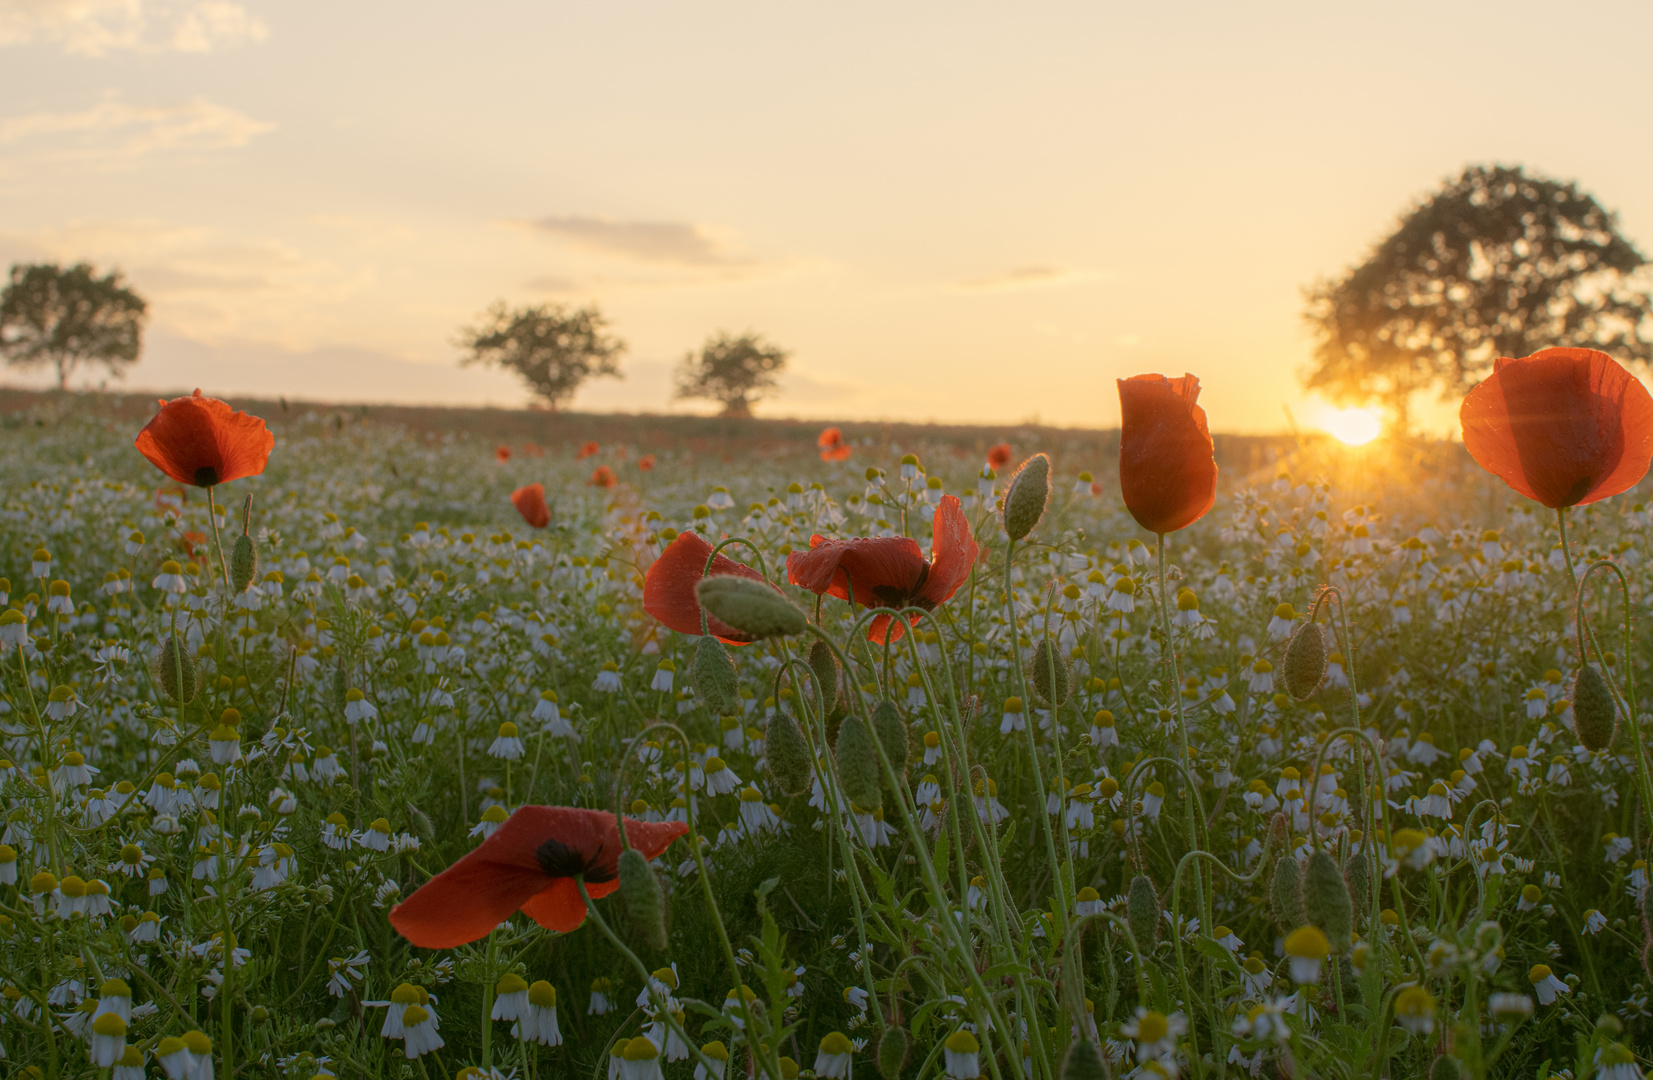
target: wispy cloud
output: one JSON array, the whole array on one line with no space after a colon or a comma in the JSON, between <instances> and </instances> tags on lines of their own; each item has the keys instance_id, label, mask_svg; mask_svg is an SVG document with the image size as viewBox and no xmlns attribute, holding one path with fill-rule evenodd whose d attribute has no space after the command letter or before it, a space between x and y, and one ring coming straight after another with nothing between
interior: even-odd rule
<instances>
[{"instance_id":1,"label":"wispy cloud","mask_svg":"<svg viewBox=\"0 0 1653 1080\"><path fill-rule=\"evenodd\" d=\"M228 0L198 0L194 4L172 0L0 0L0 46L45 43L60 46L66 53L95 57L121 51L154 52L201 52L262 41L268 34L268 27L242 5Z\"/></svg>"},{"instance_id":2,"label":"wispy cloud","mask_svg":"<svg viewBox=\"0 0 1653 1080\"><path fill-rule=\"evenodd\" d=\"M534 220L526 223L532 228L586 250L631 261L701 269L746 269L757 265L756 260L732 250L710 230L702 225L677 222L620 221L600 217L579 215L555 215Z\"/></svg>"},{"instance_id":3,"label":"wispy cloud","mask_svg":"<svg viewBox=\"0 0 1653 1080\"><path fill-rule=\"evenodd\" d=\"M1029 264L1013 268L1003 273L965 280L957 283L958 288L971 291L1019 291L1062 287L1101 279L1103 275L1090 270L1043 264Z\"/></svg>"},{"instance_id":4,"label":"wispy cloud","mask_svg":"<svg viewBox=\"0 0 1653 1080\"><path fill-rule=\"evenodd\" d=\"M65 163L94 168L120 168L152 154L230 149L244 146L254 137L272 129L274 125L254 119L237 110L198 98L176 106L138 106L113 97L76 112L39 112L0 119L0 161L22 158L33 163Z\"/></svg>"}]
</instances>

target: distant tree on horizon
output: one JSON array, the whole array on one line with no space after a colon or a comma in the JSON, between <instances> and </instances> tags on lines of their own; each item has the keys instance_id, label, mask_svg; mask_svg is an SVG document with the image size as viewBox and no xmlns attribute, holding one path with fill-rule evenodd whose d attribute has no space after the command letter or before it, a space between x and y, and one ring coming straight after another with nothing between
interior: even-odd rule
<instances>
[{"instance_id":1,"label":"distant tree on horizon","mask_svg":"<svg viewBox=\"0 0 1653 1080\"><path fill-rule=\"evenodd\" d=\"M56 264L13 264L6 288L0 294L0 354L10 366L26 369L51 366L56 369L59 390L66 390L71 376L83 365L102 366L116 379L139 358L148 304L125 284L118 269L99 277L92 266L83 262L65 269Z\"/></svg>"},{"instance_id":2,"label":"distant tree on horizon","mask_svg":"<svg viewBox=\"0 0 1653 1080\"><path fill-rule=\"evenodd\" d=\"M566 404L584 382L593 377L622 377L617 359L627 350L624 340L606 335L607 321L595 305L572 310L557 303L534 305L513 309L500 300L480 316L476 324L461 331L459 344L469 351L460 364L497 366L516 373L534 394L555 410Z\"/></svg>"},{"instance_id":3,"label":"distant tree on horizon","mask_svg":"<svg viewBox=\"0 0 1653 1080\"><path fill-rule=\"evenodd\" d=\"M1641 366L1653 359L1653 305L1643 270L1648 261L1619 231L1616 216L1575 185L1529 175L1520 166L1473 166L1407 212L1391 235L1376 246L1364 262L1336 280L1322 279L1306 290L1306 319L1318 340L1303 383L1342 404L1382 403L1405 428L1414 395L1431 389L1446 397L1460 395L1487 373L1498 356L1520 357L1555 345L1594 348Z\"/></svg>"},{"instance_id":4,"label":"distant tree on horizon","mask_svg":"<svg viewBox=\"0 0 1653 1080\"><path fill-rule=\"evenodd\" d=\"M674 397L678 399L705 399L721 402L723 417L751 417L753 404L776 389L779 374L785 369L790 353L749 331L736 337L720 331L709 337L697 356L693 351L686 354L678 367Z\"/></svg>"}]
</instances>

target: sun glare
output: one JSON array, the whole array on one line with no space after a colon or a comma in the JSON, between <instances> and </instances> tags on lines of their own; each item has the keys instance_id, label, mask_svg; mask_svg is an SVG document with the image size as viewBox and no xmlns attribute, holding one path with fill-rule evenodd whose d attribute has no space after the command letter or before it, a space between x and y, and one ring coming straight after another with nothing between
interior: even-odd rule
<instances>
[{"instance_id":1,"label":"sun glare","mask_svg":"<svg viewBox=\"0 0 1653 1080\"><path fill-rule=\"evenodd\" d=\"M1323 418L1321 426L1327 432L1346 445L1357 446L1372 442L1382 431L1382 420L1377 411L1369 408L1347 408L1328 411Z\"/></svg>"}]
</instances>

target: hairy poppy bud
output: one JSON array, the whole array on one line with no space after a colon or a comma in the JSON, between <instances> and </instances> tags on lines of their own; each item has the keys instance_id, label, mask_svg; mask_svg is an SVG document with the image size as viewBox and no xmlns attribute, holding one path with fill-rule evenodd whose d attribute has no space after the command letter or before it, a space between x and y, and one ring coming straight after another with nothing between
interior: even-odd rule
<instances>
[{"instance_id":1,"label":"hairy poppy bud","mask_svg":"<svg viewBox=\"0 0 1653 1080\"><path fill-rule=\"evenodd\" d=\"M722 622L757 639L795 635L805 631L807 624L805 614L775 589L765 583L732 575L718 575L702 579L695 588L699 601L708 612Z\"/></svg>"},{"instance_id":2,"label":"hairy poppy bud","mask_svg":"<svg viewBox=\"0 0 1653 1080\"><path fill-rule=\"evenodd\" d=\"M1309 858L1302 883L1303 907L1308 923L1317 927L1325 933L1334 953L1341 953L1349 949L1351 943L1353 916L1351 897L1343 875L1333 857L1325 851L1315 851Z\"/></svg>"},{"instance_id":3,"label":"hairy poppy bud","mask_svg":"<svg viewBox=\"0 0 1653 1080\"><path fill-rule=\"evenodd\" d=\"M697 643L692 673L695 695L715 716L722 716L733 712L740 708L735 667L726 647L715 636L708 634L700 637Z\"/></svg>"},{"instance_id":4,"label":"hairy poppy bud","mask_svg":"<svg viewBox=\"0 0 1653 1080\"><path fill-rule=\"evenodd\" d=\"M838 705L842 694L841 671L837 659L830 646L825 640L817 638L812 645L808 657L808 663L819 685L826 713L830 715Z\"/></svg>"},{"instance_id":5,"label":"hairy poppy bud","mask_svg":"<svg viewBox=\"0 0 1653 1080\"><path fill-rule=\"evenodd\" d=\"M618 867L620 891L626 902L628 916L646 943L653 949L662 950L667 946L664 896L658 879L641 852L634 848L627 848L620 855Z\"/></svg>"},{"instance_id":6,"label":"hairy poppy bud","mask_svg":"<svg viewBox=\"0 0 1653 1080\"><path fill-rule=\"evenodd\" d=\"M245 592L257 574L258 564L258 555L256 543L249 534L243 533L233 544L230 565L232 588L237 593Z\"/></svg>"},{"instance_id":7,"label":"hairy poppy bud","mask_svg":"<svg viewBox=\"0 0 1653 1080\"><path fill-rule=\"evenodd\" d=\"M1060 1073L1061 1080L1104 1080L1106 1074L1098 1047L1088 1039L1082 1038L1071 1043L1062 1063Z\"/></svg>"},{"instance_id":8,"label":"hairy poppy bud","mask_svg":"<svg viewBox=\"0 0 1653 1080\"><path fill-rule=\"evenodd\" d=\"M1457 1060L1450 1056L1443 1054L1435 1058L1429 1072L1429 1080L1459 1080L1463 1075L1462 1069Z\"/></svg>"},{"instance_id":9,"label":"hairy poppy bud","mask_svg":"<svg viewBox=\"0 0 1653 1080\"><path fill-rule=\"evenodd\" d=\"M168 637L155 658L155 669L157 680L164 694L175 703L183 705L193 700L197 692L198 678L195 660L175 637Z\"/></svg>"},{"instance_id":10,"label":"hairy poppy bud","mask_svg":"<svg viewBox=\"0 0 1653 1080\"><path fill-rule=\"evenodd\" d=\"M879 762L865 722L859 716L851 715L845 718L841 725L835 751L839 779L843 792L853 805L869 812L882 805Z\"/></svg>"},{"instance_id":11,"label":"hairy poppy bud","mask_svg":"<svg viewBox=\"0 0 1653 1080\"><path fill-rule=\"evenodd\" d=\"M435 839L434 827L428 816L410 802L406 804L410 820L421 839L428 843L433 843Z\"/></svg>"},{"instance_id":12,"label":"hairy poppy bud","mask_svg":"<svg viewBox=\"0 0 1653 1080\"><path fill-rule=\"evenodd\" d=\"M1287 933L1308 923L1304 907L1302 893L1302 870L1295 857L1287 853L1278 858L1271 881L1269 898L1272 916L1282 933Z\"/></svg>"},{"instance_id":13,"label":"hairy poppy bud","mask_svg":"<svg viewBox=\"0 0 1653 1080\"><path fill-rule=\"evenodd\" d=\"M1351 899L1351 907L1354 925L1358 926L1363 916L1370 911L1372 897L1371 892L1371 862L1366 852L1362 851L1350 854L1345 877L1346 883Z\"/></svg>"},{"instance_id":14,"label":"hairy poppy bud","mask_svg":"<svg viewBox=\"0 0 1653 1080\"><path fill-rule=\"evenodd\" d=\"M1003 502L1003 524L1009 540L1019 541L1032 532L1044 514L1050 494L1050 459L1045 453L1039 453L1029 458L1020 465L1010 482Z\"/></svg>"},{"instance_id":15,"label":"hairy poppy bud","mask_svg":"<svg viewBox=\"0 0 1653 1080\"><path fill-rule=\"evenodd\" d=\"M903 1027L892 1025L885 1029L877 1047L877 1065L880 1075L887 1080L898 1080L908 1059L910 1042L907 1032Z\"/></svg>"},{"instance_id":16,"label":"hairy poppy bud","mask_svg":"<svg viewBox=\"0 0 1653 1080\"><path fill-rule=\"evenodd\" d=\"M1047 706L1057 707L1066 702L1071 692L1071 680L1067 661L1053 647L1048 639L1040 639L1029 662L1029 674L1035 695Z\"/></svg>"},{"instance_id":17,"label":"hairy poppy bud","mask_svg":"<svg viewBox=\"0 0 1653 1080\"><path fill-rule=\"evenodd\" d=\"M780 790L787 795L799 795L809 786L812 774L811 749L797 721L786 711L778 710L768 723L765 743L768 768Z\"/></svg>"},{"instance_id":18,"label":"hairy poppy bud","mask_svg":"<svg viewBox=\"0 0 1653 1080\"><path fill-rule=\"evenodd\" d=\"M1127 901L1127 922L1140 948L1144 953L1149 952L1159 939L1162 908L1160 897L1151 879L1146 874L1140 874L1133 878L1129 886Z\"/></svg>"},{"instance_id":19,"label":"hairy poppy bud","mask_svg":"<svg viewBox=\"0 0 1653 1080\"><path fill-rule=\"evenodd\" d=\"M1327 653L1323 631L1317 623L1311 621L1305 623L1294 632L1287 646L1283 667L1284 684L1287 690L1297 700L1305 700L1318 690L1327 673Z\"/></svg>"},{"instance_id":20,"label":"hairy poppy bud","mask_svg":"<svg viewBox=\"0 0 1653 1080\"><path fill-rule=\"evenodd\" d=\"M1585 663L1579 669L1574 682L1572 701L1575 731L1581 745L1592 752L1603 750L1610 746L1616 733L1618 720L1616 704L1606 680L1593 665Z\"/></svg>"},{"instance_id":21,"label":"hairy poppy bud","mask_svg":"<svg viewBox=\"0 0 1653 1080\"><path fill-rule=\"evenodd\" d=\"M906 724L902 721L896 706L888 700L883 700L875 707L872 717L873 730L884 753L888 758L893 769L898 776L905 774L910 754L910 736Z\"/></svg>"}]
</instances>

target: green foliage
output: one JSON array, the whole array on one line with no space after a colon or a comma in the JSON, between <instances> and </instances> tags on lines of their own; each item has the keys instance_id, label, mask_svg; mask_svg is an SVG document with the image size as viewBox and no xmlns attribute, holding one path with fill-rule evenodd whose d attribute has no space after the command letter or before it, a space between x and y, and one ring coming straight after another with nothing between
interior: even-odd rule
<instances>
[{"instance_id":1,"label":"green foliage","mask_svg":"<svg viewBox=\"0 0 1653 1080\"><path fill-rule=\"evenodd\" d=\"M750 417L753 404L774 390L790 354L785 350L750 332L737 336L719 332L707 340L698 355L691 352L682 359L676 374L675 398L684 399L710 399L722 404L724 417Z\"/></svg>"},{"instance_id":2,"label":"green foliage","mask_svg":"<svg viewBox=\"0 0 1653 1080\"><path fill-rule=\"evenodd\" d=\"M119 270L99 277L92 266L82 263L65 269L56 264L12 265L8 285L0 295L0 355L12 366L26 368L50 366L56 369L59 390L67 389L69 378L84 365L102 366L117 378L139 357L148 304L124 284Z\"/></svg>"},{"instance_id":3,"label":"green foliage","mask_svg":"<svg viewBox=\"0 0 1653 1080\"><path fill-rule=\"evenodd\" d=\"M501 367L518 375L532 392L553 409L565 405L584 382L593 377L621 377L618 361L627 348L622 340L606 335L607 322L595 305L573 310L557 304L542 304L513 309L501 301L488 309L473 326L462 330L459 343L467 352L461 363Z\"/></svg>"}]
</instances>

